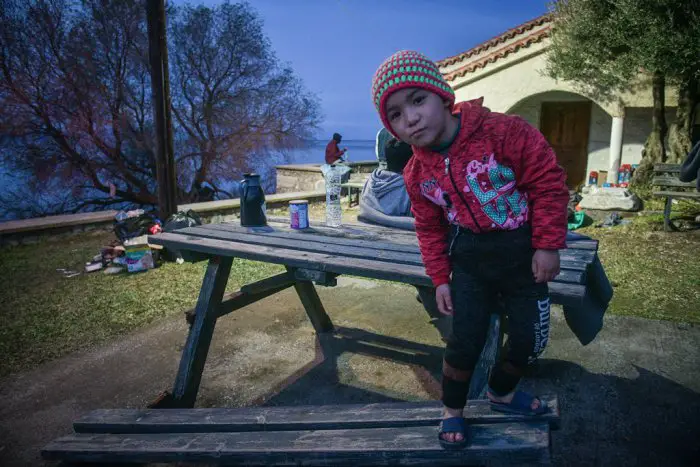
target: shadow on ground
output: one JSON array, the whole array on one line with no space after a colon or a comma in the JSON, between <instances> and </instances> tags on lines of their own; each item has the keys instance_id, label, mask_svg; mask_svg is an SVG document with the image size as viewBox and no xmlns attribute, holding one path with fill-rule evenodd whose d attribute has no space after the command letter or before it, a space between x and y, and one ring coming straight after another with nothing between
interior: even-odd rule
<instances>
[{"instance_id":1,"label":"shadow on ground","mask_svg":"<svg viewBox=\"0 0 700 467\"><path fill-rule=\"evenodd\" d=\"M553 359L542 359L532 370L523 385L539 393L558 393L563 417L561 431L553 433L553 452L555 465L665 465L669 466L696 465L700 457L700 395L660 375L635 365L638 376L632 379L590 372L576 363ZM351 328L339 328L335 335L322 337L317 340L316 359L255 402L264 405L296 405L398 402L412 398L404 393L388 394L385 388L342 384L340 375L349 369L338 366L340 356L350 353L402 363L416 375L426 391L439 399L439 381L443 349Z\"/></svg>"}]
</instances>

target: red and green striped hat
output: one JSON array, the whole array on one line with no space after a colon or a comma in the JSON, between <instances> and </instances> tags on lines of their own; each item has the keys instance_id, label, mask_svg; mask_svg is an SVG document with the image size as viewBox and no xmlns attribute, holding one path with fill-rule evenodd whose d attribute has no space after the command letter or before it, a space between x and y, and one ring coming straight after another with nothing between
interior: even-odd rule
<instances>
[{"instance_id":1,"label":"red and green striped hat","mask_svg":"<svg viewBox=\"0 0 700 467\"><path fill-rule=\"evenodd\" d=\"M386 101L392 93L403 88L420 87L436 94L453 104L455 100L454 92L444 79L436 64L419 52L411 51L399 51L385 60L375 73L372 84L372 98L375 106L386 129L394 134L386 116Z\"/></svg>"}]
</instances>

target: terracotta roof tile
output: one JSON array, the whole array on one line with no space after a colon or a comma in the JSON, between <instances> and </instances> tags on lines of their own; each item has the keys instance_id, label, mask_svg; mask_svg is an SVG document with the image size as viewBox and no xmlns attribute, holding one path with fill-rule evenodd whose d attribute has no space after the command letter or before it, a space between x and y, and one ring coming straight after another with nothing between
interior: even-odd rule
<instances>
[{"instance_id":1,"label":"terracotta roof tile","mask_svg":"<svg viewBox=\"0 0 700 467\"><path fill-rule=\"evenodd\" d=\"M478 69L483 68L489 64L501 59L523 48L526 48L535 43L541 42L545 38L549 37L551 33L551 26L548 26L501 48L483 57L468 62L461 67L454 71L445 75L445 79L449 82L461 77Z\"/></svg>"},{"instance_id":2,"label":"terracotta roof tile","mask_svg":"<svg viewBox=\"0 0 700 467\"><path fill-rule=\"evenodd\" d=\"M485 42L484 42L469 50L460 54L436 62L439 67L444 67L452 65L465 59L481 53L495 46L514 38L515 37L546 23L551 22L552 17L549 13L522 24L503 33Z\"/></svg>"}]
</instances>

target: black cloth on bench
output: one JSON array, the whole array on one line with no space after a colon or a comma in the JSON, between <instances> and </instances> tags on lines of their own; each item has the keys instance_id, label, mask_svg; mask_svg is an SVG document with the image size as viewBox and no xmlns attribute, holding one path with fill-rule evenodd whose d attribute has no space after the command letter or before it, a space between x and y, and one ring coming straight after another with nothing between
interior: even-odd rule
<instances>
[{"instance_id":1,"label":"black cloth on bench","mask_svg":"<svg viewBox=\"0 0 700 467\"><path fill-rule=\"evenodd\" d=\"M698 141L689 153L687 158L682 165L680 171L679 180L683 182L691 182L696 179L696 190L700 192L700 141Z\"/></svg>"}]
</instances>

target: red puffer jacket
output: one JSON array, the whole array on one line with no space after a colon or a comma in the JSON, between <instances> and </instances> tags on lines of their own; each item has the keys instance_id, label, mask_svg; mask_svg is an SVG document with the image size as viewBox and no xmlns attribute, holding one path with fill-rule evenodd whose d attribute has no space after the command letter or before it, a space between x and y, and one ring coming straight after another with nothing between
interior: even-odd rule
<instances>
[{"instance_id":1,"label":"red puffer jacket","mask_svg":"<svg viewBox=\"0 0 700 467\"><path fill-rule=\"evenodd\" d=\"M461 127L458 135L445 156L427 149L414 147L414 156L404 170L404 177L411 202L420 249L427 272L435 286L448 283L451 271L447 243L450 224L457 224L478 233L500 230L513 230L528 222L532 228L532 246L536 249L561 249L566 247L568 189L565 183L565 172L558 164L555 154L541 133L521 118L493 112L482 106L482 99L456 104L454 114L461 114Z\"/></svg>"}]
</instances>

